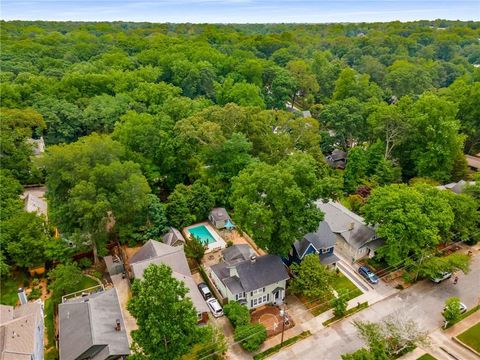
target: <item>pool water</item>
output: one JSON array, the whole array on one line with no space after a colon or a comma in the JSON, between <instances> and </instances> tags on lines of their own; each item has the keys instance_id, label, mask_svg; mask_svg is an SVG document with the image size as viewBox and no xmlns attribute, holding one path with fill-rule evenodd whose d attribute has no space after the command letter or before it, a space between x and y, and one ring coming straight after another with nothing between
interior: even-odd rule
<instances>
[{"instance_id":1,"label":"pool water","mask_svg":"<svg viewBox=\"0 0 480 360\"><path fill-rule=\"evenodd\" d=\"M188 231L191 235L199 239L204 244L210 244L216 242L215 238L213 236L210 232L205 225L202 225L191 228L189 228Z\"/></svg>"}]
</instances>

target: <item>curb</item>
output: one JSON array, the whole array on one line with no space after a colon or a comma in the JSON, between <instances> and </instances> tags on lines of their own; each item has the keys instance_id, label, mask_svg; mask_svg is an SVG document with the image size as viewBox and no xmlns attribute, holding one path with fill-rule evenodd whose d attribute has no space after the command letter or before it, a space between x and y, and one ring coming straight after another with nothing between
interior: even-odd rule
<instances>
[{"instance_id":1,"label":"curb","mask_svg":"<svg viewBox=\"0 0 480 360\"><path fill-rule=\"evenodd\" d=\"M471 347L464 343L456 337L452 337L451 339L456 343L460 345L466 349L477 355L479 357L480 357L480 353Z\"/></svg>"}]
</instances>

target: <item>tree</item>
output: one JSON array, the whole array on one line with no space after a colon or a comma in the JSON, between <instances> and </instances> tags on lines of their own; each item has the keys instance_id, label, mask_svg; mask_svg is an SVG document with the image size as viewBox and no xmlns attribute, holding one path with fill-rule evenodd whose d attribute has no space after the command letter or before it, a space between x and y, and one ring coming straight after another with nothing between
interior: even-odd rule
<instances>
[{"instance_id":1,"label":"tree","mask_svg":"<svg viewBox=\"0 0 480 360\"><path fill-rule=\"evenodd\" d=\"M451 322L455 322L456 321L460 318L462 309L461 308L461 303L459 298L457 297L453 297L446 300L443 315L447 324Z\"/></svg>"},{"instance_id":2,"label":"tree","mask_svg":"<svg viewBox=\"0 0 480 360\"><path fill-rule=\"evenodd\" d=\"M67 263L65 264L60 264L48 273L48 278L50 282L49 288L53 293L52 297L55 304L60 304L62 296L73 292L77 290L82 280L83 276L79 267L74 263Z\"/></svg>"},{"instance_id":3,"label":"tree","mask_svg":"<svg viewBox=\"0 0 480 360\"><path fill-rule=\"evenodd\" d=\"M193 236L188 240L186 242L184 248L186 256L190 258L194 259L198 262L200 262L203 257L205 253L205 246L197 237Z\"/></svg>"},{"instance_id":4,"label":"tree","mask_svg":"<svg viewBox=\"0 0 480 360\"><path fill-rule=\"evenodd\" d=\"M197 325L197 316L191 300L187 295L188 291L183 282L172 277L172 271L168 266L151 264L145 269L142 280L136 279L132 286L132 296L127 305L127 309L135 317L139 329L132 331L134 356L139 359L177 359L191 351L194 344L199 342L200 329ZM162 311L158 311L161 307Z\"/></svg>"},{"instance_id":5,"label":"tree","mask_svg":"<svg viewBox=\"0 0 480 360\"><path fill-rule=\"evenodd\" d=\"M297 86L291 97L292 106L294 106L297 95L298 94L305 100L306 97L311 94L315 94L319 90L319 86L315 77L311 70L310 65L306 61L302 60L293 60L287 63L286 67L293 77Z\"/></svg>"},{"instance_id":6,"label":"tree","mask_svg":"<svg viewBox=\"0 0 480 360\"><path fill-rule=\"evenodd\" d=\"M264 325L260 323L252 324L241 325L237 327L234 332L234 340L240 343L243 348L248 351L253 352L259 349L267 337L267 333L266 329Z\"/></svg>"},{"instance_id":7,"label":"tree","mask_svg":"<svg viewBox=\"0 0 480 360\"><path fill-rule=\"evenodd\" d=\"M333 100L345 100L349 98L355 98L361 101L366 101L372 98L377 99L381 99L382 91L375 83L370 83L368 74L359 74L354 70L348 67L341 71L338 78L335 82L335 87L333 95Z\"/></svg>"},{"instance_id":8,"label":"tree","mask_svg":"<svg viewBox=\"0 0 480 360\"><path fill-rule=\"evenodd\" d=\"M261 162L252 164L243 170L232 180L232 190L231 203L234 209L235 219L240 227L250 234L259 246L277 254L286 255L293 244L294 240L315 229L323 217L321 213L313 202L321 196L329 196L326 194L322 194L321 181L317 178L315 161L309 156L301 154L281 162L275 166L269 165Z\"/></svg>"},{"instance_id":9,"label":"tree","mask_svg":"<svg viewBox=\"0 0 480 360\"><path fill-rule=\"evenodd\" d=\"M358 350L353 353L345 354L341 355L342 359L343 360L379 360L368 350L363 348Z\"/></svg>"},{"instance_id":10,"label":"tree","mask_svg":"<svg viewBox=\"0 0 480 360\"><path fill-rule=\"evenodd\" d=\"M246 325L250 323L250 313L247 307L235 301L231 301L223 307L224 312L227 317L235 328L239 326Z\"/></svg>"},{"instance_id":11,"label":"tree","mask_svg":"<svg viewBox=\"0 0 480 360\"><path fill-rule=\"evenodd\" d=\"M432 88L432 80L431 76L426 69L425 66L414 64L404 60L397 60L388 68L388 72L385 77L385 83L392 91L399 98L405 95L419 95Z\"/></svg>"},{"instance_id":12,"label":"tree","mask_svg":"<svg viewBox=\"0 0 480 360\"><path fill-rule=\"evenodd\" d=\"M459 194L449 191L442 191L441 194L448 202L454 214L454 221L449 231L453 239L465 241L474 241L480 237L478 230L480 227L480 214L478 210L478 206L474 198L466 194Z\"/></svg>"},{"instance_id":13,"label":"tree","mask_svg":"<svg viewBox=\"0 0 480 360\"><path fill-rule=\"evenodd\" d=\"M337 296L332 299L331 304L332 304L333 310L335 317L341 317L345 315L347 309L348 303L348 295L349 291L346 289L341 288L337 292Z\"/></svg>"},{"instance_id":14,"label":"tree","mask_svg":"<svg viewBox=\"0 0 480 360\"><path fill-rule=\"evenodd\" d=\"M223 335L222 330L215 326L208 325L200 328L200 333L199 337L201 341L193 346L192 350L181 358L183 360L195 360L199 359L208 358L215 360L219 360L224 359L224 355L228 348L228 344L224 334Z\"/></svg>"},{"instance_id":15,"label":"tree","mask_svg":"<svg viewBox=\"0 0 480 360\"><path fill-rule=\"evenodd\" d=\"M321 264L317 254L308 254L299 265L294 263L291 267L291 271L295 275L290 286L291 293L301 294L307 298L324 299L332 296L332 284L335 276L333 272L325 266Z\"/></svg>"},{"instance_id":16,"label":"tree","mask_svg":"<svg viewBox=\"0 0 480 360\"><path fill-rule=\"evenodd\" d=\"M431 256L429 257L419 265L419 274L425 277L433 279L440 274L445 273L453 273L457 271L462 271L465 273L469 272L470 258L468 255L459 253L453 253L446 256Z\"/></svg>"},{"instance_id":17,"label":"tree","mask_svg":"<svg viewBox=\"0 0 480 360\"><path fill-rule=\"evenodd\" d=\"M348 153L348 159L346 167L344 173L344 187L345 191L350 193L355 191L358 187L366 179L366 175L369 164L368 162L366 153L364 149L360 147L353 147Z\"/></svg>"},{"instance_id":18,"label":"tree","mask_svg":"<svg viewBox=\"0 0 480 360\"><path fill-rule=\"evenodd\" d=\"M442 240L442 235L446 233L453 223L454 215L447 201L442 198L437 191L426 193L420 188L394 184L376 188L372 192L363 210L367 222L372 225L378 225L376 232L378 237L385 239L385 245L377 252L391 265L399 263L403 259L412 255L421 256L422 250L434 247Z\"/></svg>"}]
</instances>

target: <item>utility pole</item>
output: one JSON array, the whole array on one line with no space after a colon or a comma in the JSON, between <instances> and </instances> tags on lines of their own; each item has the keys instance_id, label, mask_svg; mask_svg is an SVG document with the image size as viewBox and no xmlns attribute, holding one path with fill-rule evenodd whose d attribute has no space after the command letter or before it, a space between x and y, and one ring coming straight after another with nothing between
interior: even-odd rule
<instances>
[{"instance_id":1,"label":"utility pole","mask_svg":"<svg viewBox=\"0 0 480 360\"><path fill-rule=\"evenodd\" d=\"M280 315L282 319L282 328L281 341L280 348L284 347L283 346L284 337L285 319L286 313L284 308L280 310Z\"/></svg>"}]
</instances>

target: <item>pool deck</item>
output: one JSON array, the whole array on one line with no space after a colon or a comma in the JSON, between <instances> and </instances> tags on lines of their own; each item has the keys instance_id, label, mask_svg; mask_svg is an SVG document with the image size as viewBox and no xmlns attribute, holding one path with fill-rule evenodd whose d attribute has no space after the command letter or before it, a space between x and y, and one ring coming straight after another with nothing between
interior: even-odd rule
<instances>
[{"instance_id":1,"label":"pool deck","mask_svg":"<svg viewBox=\"0 0 480 360\"><path fill-rule=\"evenodd\" d=\"M219 234L210 223L206 222L200 222L202 223L197 223L184 228L182 229L183 234L187 240L187 241L190 239L191 235L189 231L189 229L204 225L206 227L215 240L215 242L208 244L205 253L208 253L217 251L226 247L226 243Z\"/></svg>"}]
</instances>

